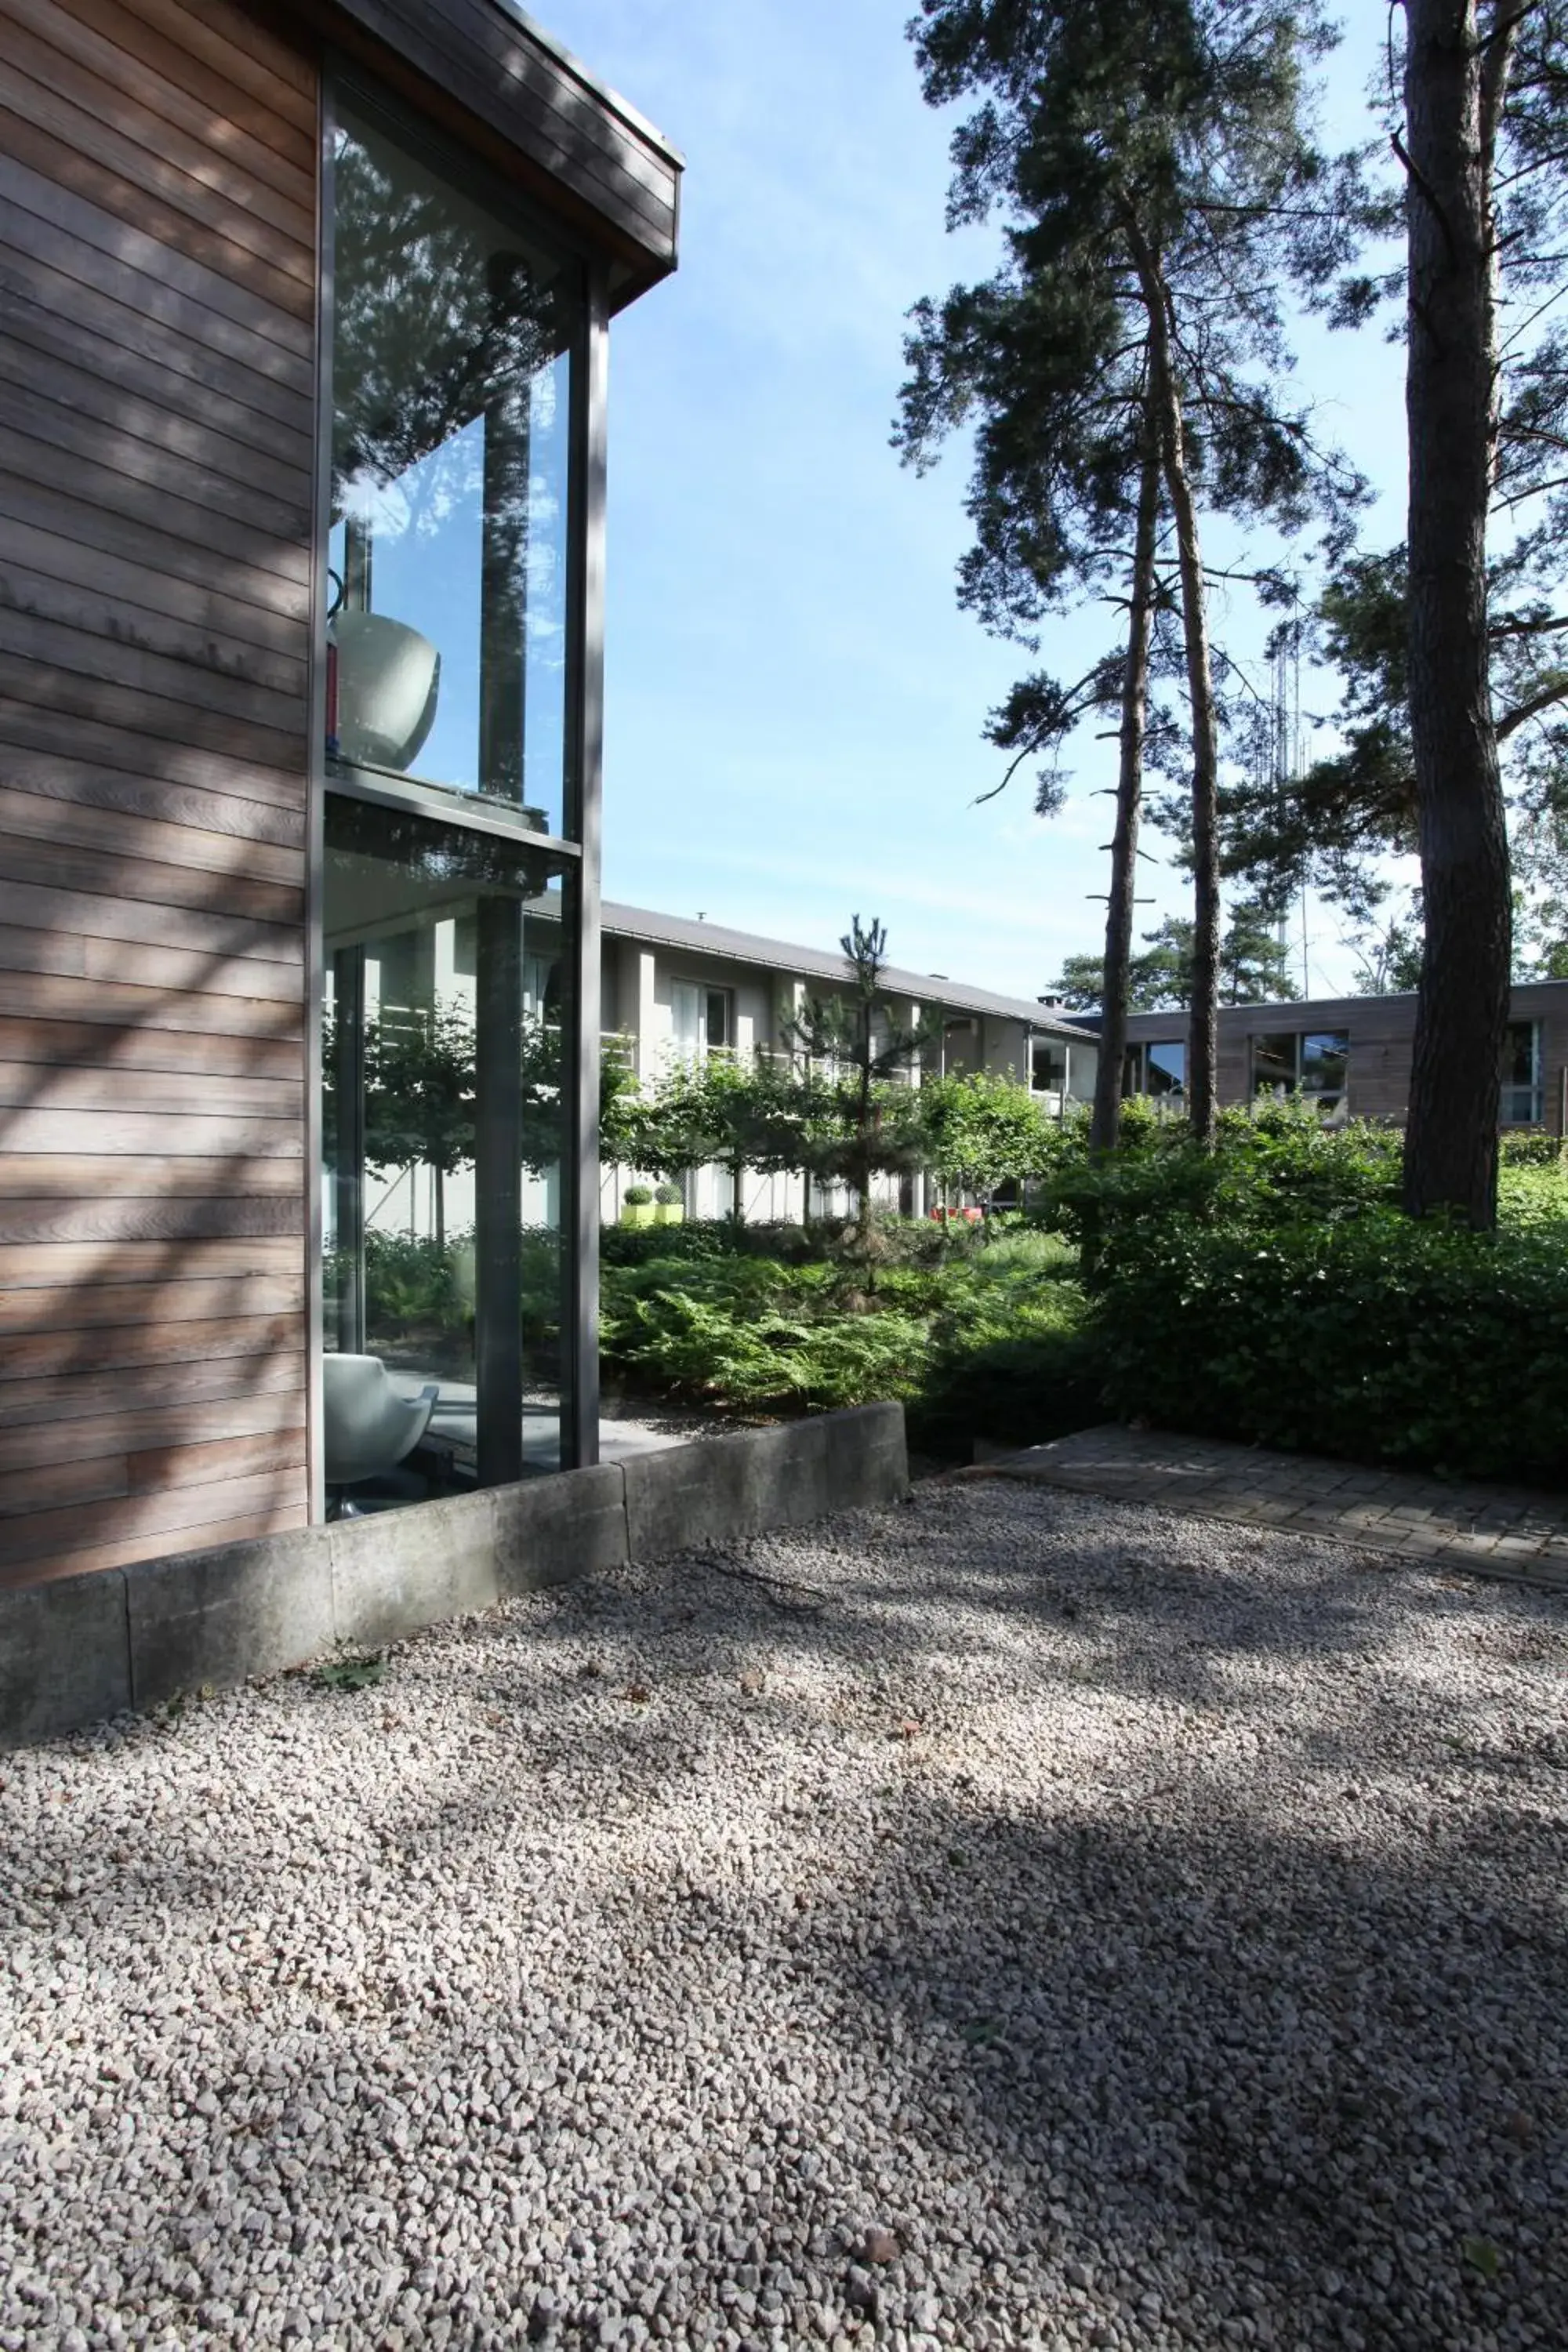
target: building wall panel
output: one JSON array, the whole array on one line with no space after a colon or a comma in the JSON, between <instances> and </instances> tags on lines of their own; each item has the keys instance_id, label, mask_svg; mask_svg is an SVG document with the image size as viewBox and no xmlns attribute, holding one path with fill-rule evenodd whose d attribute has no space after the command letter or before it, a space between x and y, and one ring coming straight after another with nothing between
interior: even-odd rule
<instances>
[{"instance_id":1,"label":"building wall panel","mask_svg":"<svg viewBox=\"0 0 1568 2352\"><path fill-rule=\"evenodd\" d=\"M233 0L0 0L0 1583L104 1567L301 1524L306 1517L306 785L314 443L317 79L312 62Z\"/></svg>"},{"instance_id":2,"label":"building wall panel","mask_svg":"<svg viewBox=\"0 0 1568 2352\"><path fill-rule=\"evenodd\" d=\"M1251 1094L1252 1039L1266 1034L1341 1030L1349 1034L1349 1102L1352 1116L1403 1125L1406 1120L1416 1012L1416 996L1410 994L1307 1001L1268 1006L1248 1005L1222 1008L1219 1020L1218 1089L1221 1105L1246 1103ZM1564 1093L1568 1086L1568 981L1518 983L1510 994L1510 1020L1537 1022L1541 1034L1542 1124L1554 1135L1566 1133ZM1130 1044L1186 1036L1184 1013L1133 1014L1127 1024Z\"/></svg>"}]
</instances>

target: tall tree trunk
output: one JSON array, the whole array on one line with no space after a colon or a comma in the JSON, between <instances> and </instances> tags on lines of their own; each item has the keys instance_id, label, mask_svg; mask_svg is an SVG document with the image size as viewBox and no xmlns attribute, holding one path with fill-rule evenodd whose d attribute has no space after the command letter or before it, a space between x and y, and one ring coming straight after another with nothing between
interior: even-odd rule
<instances>
[{"instance_id":1,"label":"tall tree trunk","mask_svg":"<svg viewBox=\"0 0 1568 2352\"><path fill-rule=\"evenodd\" d=\"M1150 402L1146 395L1142 425L1143 447L1129 599L1128 644L1122 693L1117 815L1112 845L1103 973L1100 1045L1089 1139L1091 1152L1111 1151L1119 1141L1135 898L1159 509L1160 447Z\"/></svg>"},{"instance_id":2,"label":"tall tree trunk","mask_svg":"<svg viewBox=\"0 0 1568 2352\"><path fill-rule=\"evenodd\" d=\"M1204 1146L1212 1146L1215 1129L1220 919L1217 838L1218 732L1207 629L1206 601L1196 509L1187 466L1183 406L1171 356L1169 297L1159 262L1135 219L1128 218L1128 233L1150 328L1150 384L1160 439L1163 475L1176 531L1192 731L1192 850L1194 882L1194 935L1187 1072L1188 1113L1193 1134Z\"/></svg>"},{"instance_id":3,"label":"tall tree trunk","mask_svg":"<svg viewBox=\"0 0 1568 2352\"><path fill-rule=\"evenodd\" d=\"M1426 926L1405 1156L1404 1206L1415 1216L1450 1207L1482 1231L1495 1224L1500 1062L1508 1013L1511 949L1511 872L1489 678L1486 533L1495 448L1497 370L1491 176L1496 134L1519 8L1516 0L1496 0L1484 37L1474 0L1407 0L1405 81L1409 323L1406 392L1409 451L1409 695Z\"/></svg>"}]
</instances>

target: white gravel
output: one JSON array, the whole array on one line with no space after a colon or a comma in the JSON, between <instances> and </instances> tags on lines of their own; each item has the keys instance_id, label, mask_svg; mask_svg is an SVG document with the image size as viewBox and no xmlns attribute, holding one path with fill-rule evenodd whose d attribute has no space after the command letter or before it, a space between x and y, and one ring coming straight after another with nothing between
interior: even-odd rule
<instances>
[{"instance_id":1,"label":"white gravel","mask_svg":"<svg viewBox=\"0 0 1568 2352\"><path fill-rule=\"evenodd\" d=\"M0 1762L0 2347L27 2352L112 2345L634 2346L1283 2347L1476 2352L1568 2340L1568 2006L1563 1870L1568 1607L1524 1592L1379 1566L1350 1551L1001 1484L926 1486L912 1505L539 1597L400 1647L379 1686L347 1693L296 1676Z\"/></svg>"}]
</instances>

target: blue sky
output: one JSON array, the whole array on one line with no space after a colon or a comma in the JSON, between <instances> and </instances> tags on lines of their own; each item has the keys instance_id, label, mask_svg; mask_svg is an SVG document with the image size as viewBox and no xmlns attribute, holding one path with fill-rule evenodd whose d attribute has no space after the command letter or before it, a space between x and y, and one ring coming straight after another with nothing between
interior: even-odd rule
<instances>
[{"instance_id":1,"label":"blue sky","mask_svg":"<svg viewBox=\"0 0 1568 2352\"><path fill-rule=\"evenodd\" d=\"M907 0L542 0L541 21L682 147L687 158L679 272L617 320L612 338L605 885L608 896L830 948L854 911L883 918L896 961L1031 997L1048 985L1065 953L1100 944L1109 804L1092 792L1114 778L1112 743L1075 745L1070 803L1056 819L1037 820L1024 778L989 806L973 806L1005 765L980 739L983 721L1027 657L988 638L954 604L953 568L967 541L963 449L918 480L889 447L909 306L989 266L986 232L943 232L949 121L924 107L904 31ZM1367 534L1377 544L1401 534L1404 461L1400 356L1373 335L1331 338L1311 324L1300 340L1301 380L1336 436L1387 493ZM1331 129L1343 143L1369 135L1362 93L1376 46L1366 24L1333 68ZM1352 962L1330 913L1308 910L1313 990L1347 985ZM1039 657L1060 675L1076 676L1100 645L1103 625L1091 617L1054 626ZM1183 905L1181 879L1149 866L1147 920ZM1261 633L1243 606L1216 615L1216 632L1250 655ZM1329 691L1310 679L1305 701L1324 709Z\"/></svg>"}]
</instances>

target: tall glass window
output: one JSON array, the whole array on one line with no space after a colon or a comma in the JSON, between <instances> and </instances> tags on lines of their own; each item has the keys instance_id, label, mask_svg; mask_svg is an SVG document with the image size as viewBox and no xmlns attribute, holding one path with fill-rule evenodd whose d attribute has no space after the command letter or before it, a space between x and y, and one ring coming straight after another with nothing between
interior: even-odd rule
<instances>
[{"instance_id":1,"label":"tall glass window","mask_svg":"<svg viewBox=\"0 0 1568 2352\"><path fill-rule=\"evenodd\" d=\"M562 1236L572 1227L576 1090L584 1064L576 985L581 889L567 775L574 692L569 600L584 575L568 552L583 509L571 477L573 368L586 319L583 266L499 196L494 205L369 98L339 95L333 152L332 403L322 938L323 1455L329 1512L355 1514L514 1479L574 1458L581 1271Z\"/></svg>"},{"instance_id":2,"label":"tall glass window","mask_svg":"<svg viewBox=\"0 0 1568 2352\"><path fill-rule=\"evenodd\" d=\"M560 1206L569 1076L563 985L575 897L575 869L562 857L340 794L328 801L323 896L325 968L323 1088L327 1484L331 1507L361 1508L438 1495L560 1465L562 1415L570 1381L570 1266L563 1260ZM388 1458L360 1460L347 1444L384 1400ZM423 1394L432 1407L409 1451L395 1453L400 1425L391 1405ZM528 974L541 992L531 1007L524 992Z\"/></svg>"},{"instance_id":3,"label":"tall glass window","mask_svg":"<svg viewBox=\"0 0 1568 2352\"><path fill-rule=\"evenodd\" d=\"M1501 1071L1500 1122L1504 1125L1528 1125L1539 1123L1542 1117L1542 1094L1541 1070L1540 1024L1526 1021L1510 1023L1506 1033Z\"/></svg>"},{"instance_id":4,"label":"tall glass window","mask_svg":"<svg viewBox=\"0 0 1568 2352\"><path fill-rule=\"evenodd\" d=\"M328 751L340 768L407 775L515 807L534 828L556 835L565 831L570 357L584 312L582 268L573 260L456 186L367 107L340 103L333 159L334 305Z\"/></svg>"}]
</instances>

